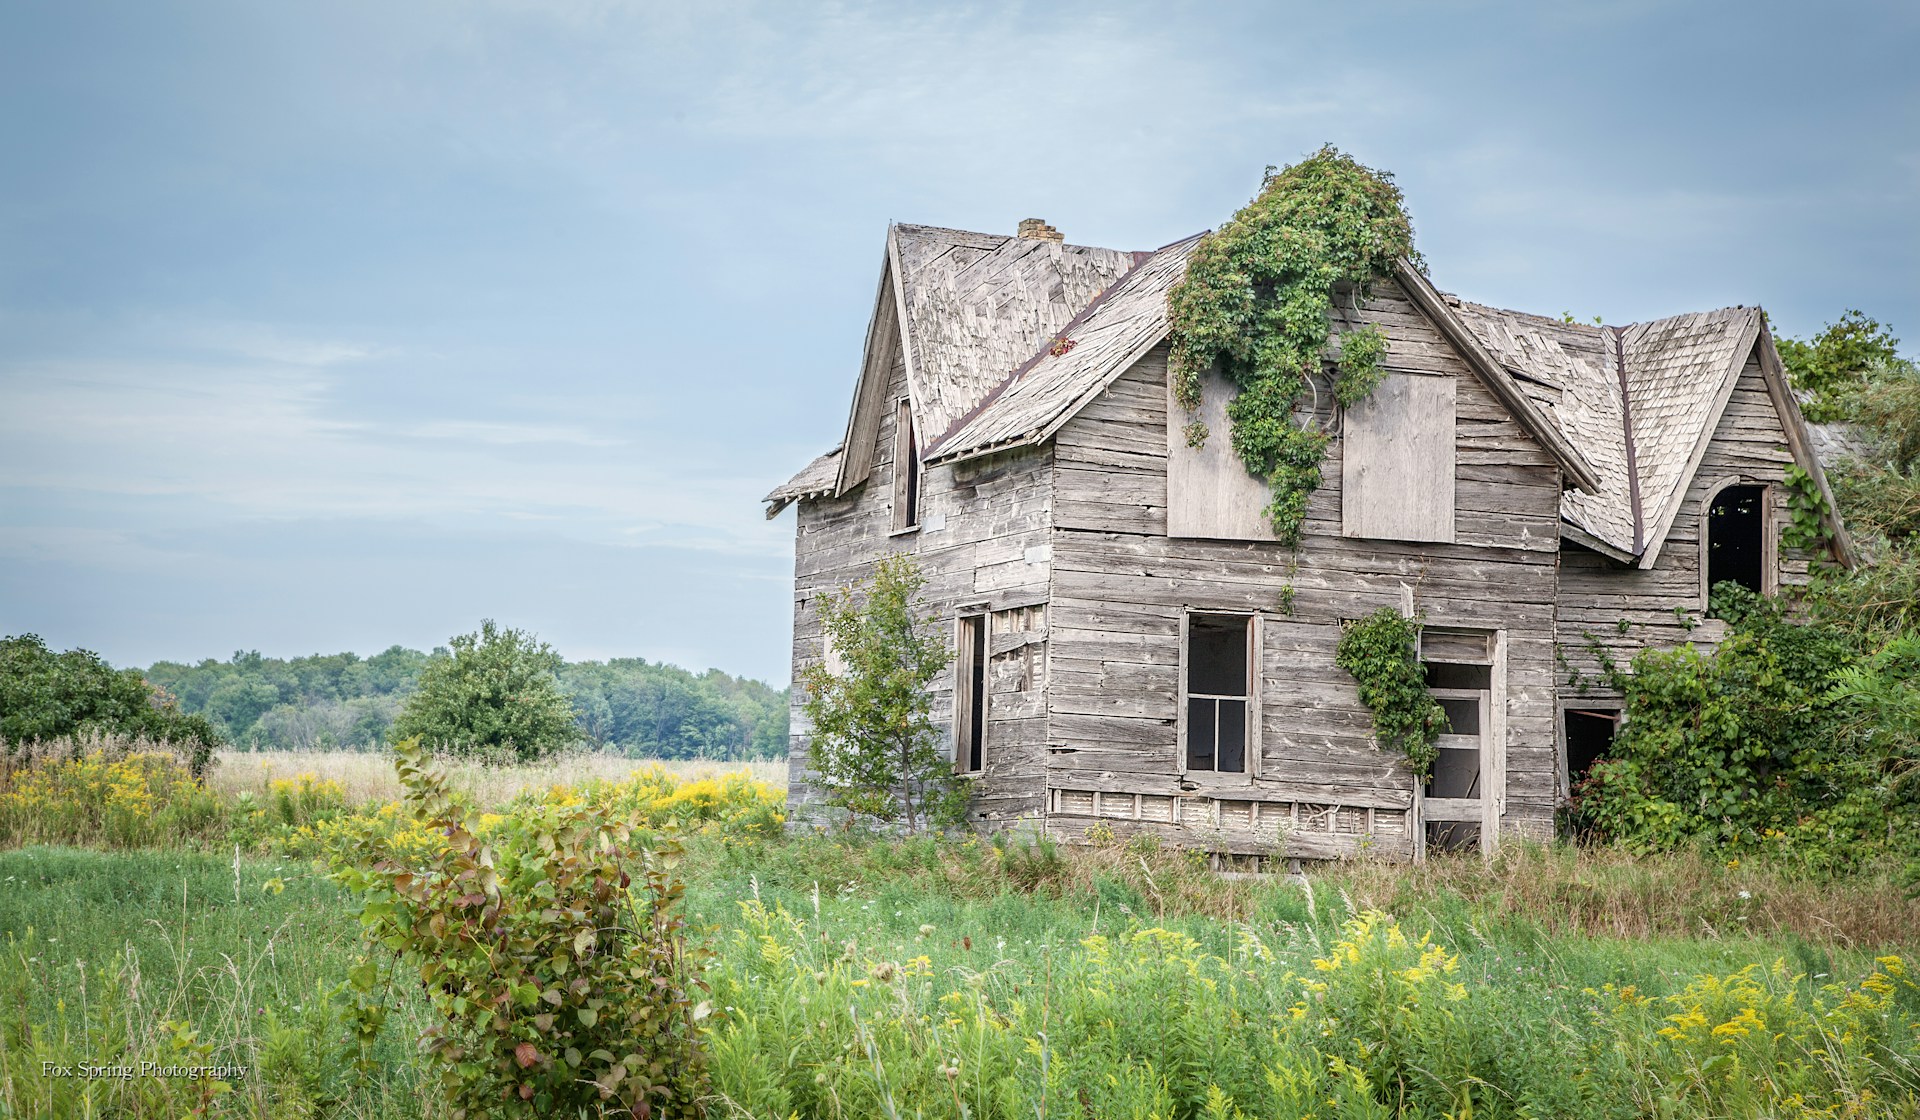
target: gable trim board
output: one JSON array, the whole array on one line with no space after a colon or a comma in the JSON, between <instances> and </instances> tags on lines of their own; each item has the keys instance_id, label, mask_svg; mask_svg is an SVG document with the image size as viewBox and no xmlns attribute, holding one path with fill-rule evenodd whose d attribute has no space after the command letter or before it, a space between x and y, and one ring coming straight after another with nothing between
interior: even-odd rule
<instances>
[{"instance_id":1,"label":"gable trim board","mask_svg":"<svg viewBox=\"0 0 1920 1120\"><path fill-rule=\"evenodd\" d=\"M1762 377L1776 410L1780 414L1790 450L1796 463L1809 474L1826 506L1824 520L1833 538L1833 552L1836 560L1845 567L1852 568L1856 562L1856 554L1849 534L1838 514L1839 507L1810 441L1808 427L1788 380L1765 317L1761 316L1757 343Z\"/></svg>"},{"instance_id":2,"label":"gable trim board","mask_svg":"<svg viewBox=\"0 0 1920 1120\"><path fill-rule=\"evenodd\" d=\"M894 262L893 235L890 226L887 247L863 352L861 371L841 447L843 452L832 493L838 498L865 481L870 474L887 386L892 349L888 344L896 335L904 347L904 333L899 328L899 295Z\"/></svg>"}]
</instances>

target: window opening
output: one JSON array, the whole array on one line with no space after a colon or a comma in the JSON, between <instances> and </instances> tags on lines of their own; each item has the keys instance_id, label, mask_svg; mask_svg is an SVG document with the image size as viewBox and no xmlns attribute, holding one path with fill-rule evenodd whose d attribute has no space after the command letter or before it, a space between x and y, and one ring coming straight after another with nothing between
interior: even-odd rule
<instances>
[{"instance_id":1,"label":"window opening","mask_svg":"<svg viewBox=\"0 0 1920 1120\"><path fill-rule=\"evenodd\" d=\"M983 769L986 720L988 658L987 653L988 619L983 615L961 617L959 624L955 708L956 717L955 738L957 768L963 772L977 772Z\"/></svg>"},{"instance_id":2,"label":"window opening","mask_svg":"<svg viewBox=\"0 0 1920 1120\"><path fill-rule=\"evenodd\" d=\"M1621 713L1618 709L1583 709L1567 708L1564 713L1564 725L1569 789L1576 787L1588 776L1593 764L1610 756Z\"/></svg>"},{"instance_id":3,"label":"window opening","mask_svg":"<svg viewBox=\"0 0 1920 1120\"><path fill-rule=\"evenodd\" d=\"M1448 719L1436 743L1436 758L1424 782L1423 795L1432 801L1454 805L1430 804L1426 828L1428 849L1447 851L1477 849L1481 842L1480 810L1471 804L1485 799L1486 744L1491 728L1492 668L1489 664L1426 660L1423 665L1429 690ZM1475 634L1472 641L1453 641L1462 652L1477 646L1485 657L1486 640ZM1430 644L1441 649L1441 640Z\"/></svg>"},{"instance_id":4,"label":"window opening","mask_svg":"<svg viewBox=\"0 0 1920 1120\"><path fill-rule=\"evenodd\" d=\"M903 531L918 527L921 467L918 457L910 399L903 398L898 401L894 437L894 531Z\"/></svg>"},{"instance_id":5,"label":"window opening","mask_svg":"<svg viewBox=\"0 0 1920 1120\"><path fill-rule=\"evenodd\" d=\"M1710 501L1707 523L1707 586L1709 590L1718 582L1731 581L1758 594L1766 593L1764 543L1766 487L1757 485L1736 485L1723 488Z\"/></svg>"},{"instance_id":6,"label":"window opening","mask_svg":"<svg viewBox=\"0 0 1920 1120\"><path fill-rule=\"evenodd\" d=\"M1248 700L1250 693L1250 645L1251 617L1197 614L1188 617L1188 635L1186 691L1186 770L1245 773L1248 741Z\"/></svg>"}]
</instances>

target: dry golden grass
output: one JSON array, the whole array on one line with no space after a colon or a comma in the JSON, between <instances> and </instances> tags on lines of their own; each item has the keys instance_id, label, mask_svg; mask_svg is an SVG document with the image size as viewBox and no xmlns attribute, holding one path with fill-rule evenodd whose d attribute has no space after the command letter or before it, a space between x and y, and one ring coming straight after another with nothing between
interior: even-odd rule
<instances>
[{"instance_id":1,"label":"dry golden grass","mask_svg":"<svg viewBox=\"0 0 1920 1120\"><path fill-rule=\"evenodd\" d=\"M788 773L785 762L730 762L638 760L606 754L571 753L534 765L490 766L450 759L442 763L454 788L470 794L478 805L495 806L507 802L524 789L576 784L592 778L619 779L648 766L661 766L686 779L746 771L755 779L784 790ZM208 786L228 797L244 791L264 796L270 781L308 773L341 783L349 803L396 801L401 793L390 757L383 753L342 751L291 751L247 752L221 751L208 777Z\"/></svg>"}]
</instances>

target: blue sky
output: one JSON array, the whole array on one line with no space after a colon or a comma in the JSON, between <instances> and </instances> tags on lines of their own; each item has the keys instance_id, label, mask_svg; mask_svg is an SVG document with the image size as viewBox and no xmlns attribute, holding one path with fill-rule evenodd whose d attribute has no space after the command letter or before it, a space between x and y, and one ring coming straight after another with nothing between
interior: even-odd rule
<instances>
[{"instance_id":1,"label":"blue sky","mask_svg":"<svg viewBox=\"0 0 1920 1120\"><path fill-rule=\"evenodd\" d=\"M905 5L494 0L405 3L21 3L0 7L0 628L94 649L115 662L433 646L489 617L536 631L570 658L636 655L786 681L793 513L764 522L758 497L839 438L890 219L1010 232L1021 217L1045 217L1076 243L1148 249L1220 222L1253 193L1262 171L1331 142L1398 176L1436 282L1482 302L1617 321L1756 302L1796 336L1856 306L1920 341L1920 5L1885 4L1126 4Z\"/></svg>"}]
</instances>

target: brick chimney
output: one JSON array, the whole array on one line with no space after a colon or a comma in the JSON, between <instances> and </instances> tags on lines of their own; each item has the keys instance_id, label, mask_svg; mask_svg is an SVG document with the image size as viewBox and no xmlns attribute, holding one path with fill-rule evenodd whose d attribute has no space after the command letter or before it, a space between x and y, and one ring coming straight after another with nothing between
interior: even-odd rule
<instances>
[{"instance_id":1,"label":"brick chimney","mask_svg":"<svg viewBox=\"0 0 1920 1120\"><path fill-rule=\"evenodd\" d=\"M1063 235L1041 218L1028 218L1018 222L1017 237L1022 239L1043 240L1063 242Z\"/></svg>"}]
</instances>

